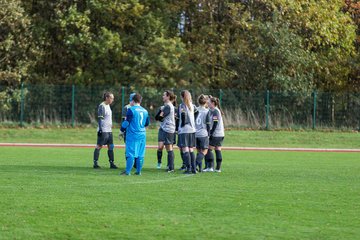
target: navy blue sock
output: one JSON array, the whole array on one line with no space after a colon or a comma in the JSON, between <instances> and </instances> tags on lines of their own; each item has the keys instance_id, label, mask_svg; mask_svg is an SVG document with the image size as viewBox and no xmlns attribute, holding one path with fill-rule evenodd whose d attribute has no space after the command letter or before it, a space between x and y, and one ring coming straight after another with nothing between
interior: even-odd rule
<instances>
[{"instance_id":1,"label":"navy blue sock","mask_svg":"<svg viewBox=\"0 0 360 240\"><path fill-rule=\"evenodd\" d=\"M216 170L220 170L222 162L222 154L220 150L215 150L216 156Z\"/></svg>"},{"instance_id":2,"label":"navy blue sock","mask_svg":"<svg viewBox=\"0 0 360 240\"><path fill-rule=\"evenodd\" d=\"M190 156L189 152L184 152L183 155L184 163L186 167L186 170L190 170Z\"/></svg>"},{"instance_id":3,"label":"navy blue sock","mask_svg":"<svg viewBox=\"0 0 360 240\"><path fill-rule=\"evenodd\" d=\"M191 169L194 173L196 170L195 160L195 156L194 152L190 152L191 165Z\"/></svg>"},{"instance_id":4,"label":"navy blue sock","mask_svg":"<svg viewBox=\"0 0 360 240\"><path fill-rule=\"evenodd\" d=\"M185 166L184 154L181 150L180 153L182 161L182 167L186 167Z\"/></svg>"},{"instance_id":5,"label":"navy blue sock","mask_svg":"<svg viewBox=\"0 0 360 240\"><path fill-rule=\"evenodd\" d=\"M110 164L113 164L114 162L114 151L112 150L108 150L107 154L108 152L108 155Z\"/></svg>"},{"instance_id":6,"label":"navy blue sock","mask_svg":"<svg viewBox=\"0 0 360 240\"><path fill-rule=\"evenodd\" d=\"M202 171L202 159L204 158L204 154L201 152L199 152L196 157L196 165L199 166L199 171Z\"/></svg>"},{"instance_id":7,"label":"navy blue sock","mask_svg":"<svg viewBox=\"0 0 360 240\"><path fill-rule=\"evenodd\" d=\"M161 163L162 161L162 152L163 154L162 150L157 150L157 157L158 163Z\"/></svg>"},{"instance_id":8,"label":"navy blue sock","mask_svg":"<svg viewBox=\"0 0 360 240\"><path fill-rule=\"evenodd\" d=\"M94 159L94 164L98 164L97 163L99 157L100 149L95 148L94 152L93 156L94 154L93 161Z\"/></svg>"},{"instance_id":9,"label":"navy blue sock","mask_svg":"<svg viewBox=\"0 0 360 240\"><path fill-rule=\"evenodd\" d=\"M209 149L207 155L205 156L208 161L208 166L206 167L210 168L213 168L214 164L214 157L213 153L211 149Z\"/></svg>"},{"instance_id":10,"label":"navy blue sock","mask_svg":"<svg viewBox=\"0 0 360 240\"><path fill-rule=\"evenodd\" d=\"M174 170L174 152L172 151L168 151L168 169L170 170Z\"/></svg>"}]
</instances>

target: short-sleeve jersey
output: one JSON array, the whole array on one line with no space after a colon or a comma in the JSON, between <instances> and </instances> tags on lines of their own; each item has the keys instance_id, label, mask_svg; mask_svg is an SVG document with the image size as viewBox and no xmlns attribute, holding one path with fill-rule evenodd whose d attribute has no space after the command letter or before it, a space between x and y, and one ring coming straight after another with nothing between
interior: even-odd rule
<instances>
[{"instance_id":1,"label":"short-sleeve jersey","mask_svg":"<svg viewBox=\"0 0 360 240\"><path fill-rule=\"evenodd\" d=\"M194 113L195 106L191 107L193 108L192 111L183 103L180 103L178 111L179 111L178 115L179 119L179 123L178 134L187 133L194 133L196 132L195 128L195 124ZM183 125L181 116L184 112L185 116L185 122L183 128L182 125Z\"/></svg>"},{"instance_id":2,"label":"short-sleeve jersey","mask_svg":"<svg viewBox=\"0 0 360 240\"><path fill-rule=\"evenodd\" d=\"M218 122L217 126L212 135L212 136L217 137L223 137L225 136L224 131L224 126L222 117L221 112L216 106L213 110L210 110L211 122L211 129L213 125L214 120Z\"/></svg>"},{"instance_id":3,"label":"short-sleeve jersey","mask_svg":"<svg viewBox=\"0 0 360 240\"><path fill-rule=\"evenodd\" d=\"M147 110L140 106L134 105L136 106L132 106L128 109L127 116L130 116L131 120L130 119L129 125L126 129L127 135L127 140L135 140L142 137L146 136L146 127L149 123L149 118ZM128 121L128 117L127 118Z\"/></svg>"},{"instance_id":4,"label":"short-sleeve jersey","mask_svg":"<svg viewBox=\"0 0 360 240\"><path fill-rule=\"evenodd\" d=\"M195 137L206 137L208 136L207 127L207 123L210 123L210 117L209 110L203 107L200 107L196 110L198 110L198 113L196 118L195 121L196 130Z\"/></svg>"},{"instance_id":5,"label":"short-sleeve jersey","mask_svg":"<svg viewBox=\"0 0 360 240\"><path fill-rule=\"evenodd\" d=\"M170 133L175 133L175 113L173 104L170 102L166 104L163 106L162 111L164 115L163 121L160 124L160 128L162 128L165 132Z\"/></svg>"},{"instance_id":6,"label":"short-sleeve jersey","mask_svg":"<svg viewBox=\"0 0 360 240\"><path fill-rule=\"evenodd\" d=\"M104 132L112 132L112 111L109 104L105 104L103 101L98 107L98 118L102 120L101 123L101 130ZM97 129L98 131L99 129L99 125Z\"/></svg>"}]
</instances>

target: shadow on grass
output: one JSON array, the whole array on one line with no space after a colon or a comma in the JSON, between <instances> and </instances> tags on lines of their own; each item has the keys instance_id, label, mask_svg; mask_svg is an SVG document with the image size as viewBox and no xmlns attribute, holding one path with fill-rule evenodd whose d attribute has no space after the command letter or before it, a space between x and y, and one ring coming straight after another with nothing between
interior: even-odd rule
<instances>
[{"instance_id":1,"label":"shadow on grass","mask_svg":"<svg viewBox=\"0 0 360 240\"><path fill-rule=\"evenodd\" d=\"M49 166L29 165L0 165L0 172L4 173L9 172L13 173L18 172L22 174L35 173L63 174L69 174L90 175L88 174L95 175L99 174L104 175L110 175L119 174L124 171L124 167L120 167L117 169L111 169L108 167L102 167L99 169L93 169L92 166L59 166L53 165ZM162 173L167 174L165 170L166 169L146 168L141 169L143 173L148 173L152 175ZM137 171L133 168L132 172ZM179 170L177 173L181 173Z\"/></svg>"}]
</instances>

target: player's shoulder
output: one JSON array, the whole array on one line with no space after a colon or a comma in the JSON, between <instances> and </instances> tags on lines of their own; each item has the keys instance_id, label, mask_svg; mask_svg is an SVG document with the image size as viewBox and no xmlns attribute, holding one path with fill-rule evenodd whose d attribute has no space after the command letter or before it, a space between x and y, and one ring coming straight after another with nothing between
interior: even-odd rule
<instances>
[{"instance_id":1,"label":"player's shoulder","mask_svg":"<svg viewBox=\"0 0 360 240\"><path fill-rule=\"evenodd\" d=\"M203 113L208 114L210 112L208 108L202 107L201 110Z\"/></svg>"},{"instance_id":2,"label":"player's shoulder","mask_svg":"<svg viewBox=\"0 0 360 240\"><path fill-rule=\"evenodd\" d=\"M105 108L106 104L103 102L101 102L98 107L99 108Z\"/></svg>"}]
</instances>

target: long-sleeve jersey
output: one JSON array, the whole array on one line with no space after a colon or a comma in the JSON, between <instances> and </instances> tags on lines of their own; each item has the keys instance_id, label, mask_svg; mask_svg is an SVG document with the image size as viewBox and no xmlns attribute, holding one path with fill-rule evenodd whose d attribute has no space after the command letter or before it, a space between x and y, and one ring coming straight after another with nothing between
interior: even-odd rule
<instances>
[{"instance_id":1,"label":"long-sleeve jersey","mask_svg":"<svg viewBox=\"0 0 360 240\"><path fill-rule=\"evenodd\" d=\"M126 120L122 123L121 130L123 133L126 129L126 134L127 141L133 141L143 137L146 136L146 128L149 124L150 123L149 116L147 110L140 106L136 105L129 108L126 115Z\"/></svg>"}]
</instances>

